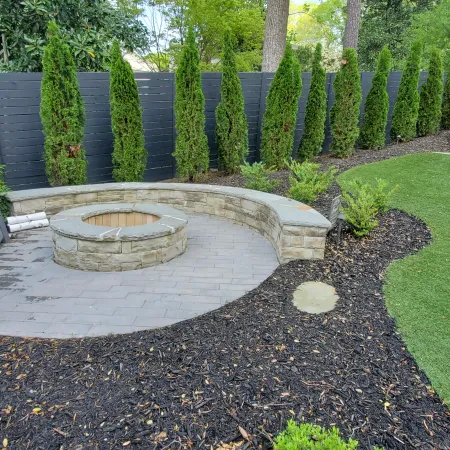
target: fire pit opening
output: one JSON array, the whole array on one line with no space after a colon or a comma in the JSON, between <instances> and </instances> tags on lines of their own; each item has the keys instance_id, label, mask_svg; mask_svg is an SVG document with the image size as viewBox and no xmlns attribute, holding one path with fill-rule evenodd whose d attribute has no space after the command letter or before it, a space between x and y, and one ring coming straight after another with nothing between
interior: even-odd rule
<instances>
[{"instance_id":1,"label":"fire pit opening","mask_svg":"<svg viewBox=\"0 0 450 450\"><path fill-rule=\"evenodd\" d=\"M110 212L104 214L94 215L83 219L83 222L92 225L104 226L121 227L139 226L140 225L151 224L161 219L160 216L137 212Z\"/></svg>"}]
</instances>

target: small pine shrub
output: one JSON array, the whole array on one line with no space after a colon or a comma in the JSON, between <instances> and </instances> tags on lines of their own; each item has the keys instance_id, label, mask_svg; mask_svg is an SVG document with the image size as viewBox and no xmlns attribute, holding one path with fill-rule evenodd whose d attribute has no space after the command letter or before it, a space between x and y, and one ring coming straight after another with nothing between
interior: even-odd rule
<instances>
[{"instance_id":1,"label":"small pine shrub","mask_svg":"<svg viewBox=\"0 0 450 450\"><path fill-rule=\"evenodd\" d=\"M247 121L244 109L244 100L241 83L238 74L236 66L236 58L233 48L231 32L228 29L225 34L222 64L221 101L217 107L216 112L216 138L218 149L218 159L219 169L229 173L233 173L239 170L240 165L244 162L248 152L248 128Z\"/></svg>"},{"instance_id":2,"label":"small pine shrub","mask_svg":"<svg viewBox=\"0 0 450 450\"><path fill-rule=\"evenodd\" d=\"M176 130L177 134L176 141L176 149L173 155L176 159L178 176L187 177L190 181L194 181L209 169L209 151L207 137L205 133L205 101L201 83L200 58L196 44L194 31L190 27L176 74L176 87L175 108Z\"/></svg>"},{"instance_id":3,"label":"small pine shrub","mask_svg":"<svg viewBox=\"0 0 450 450\"><path fill-rule=\"evenodd\" d=\"M312 68L311 83L306 109L304 131L299 147L297 158L302 161L308 160L321 152L323 143L325 136L325 124L327 108L327 98L325 82L326 82L326 72L322 64L322 44L318 43L315 50L313 64Z\"/></svg>"},{"instance_id":4,"label":"small pine shrub","mask_svg":"<svg viewBox=\"0 0 450 450\"><path fill-rule=\"evenodd\" d=\"M450 129L450 77L448 74L445 86L444 93L442 108L442 128L445 129Z\"/></svg>"},{"instance_id":5,"label":"small pine shrub","mask_svg":"<svg viewBox=\"0 0 450 450\"><path fill-rule=\"evenodd\" d=\"M293 149L295 128L298 106L298 101L301 93L302 85L300 69L298 60L293 53L290 43L287 43L285 53L273 80L271 84L267 98L267 106L263 117L261 141L261 158L264 164L268 167L282 168L286 159L291 157Z\"/></svg>"},{"instance_id":6,"label":"small pine shrub","mask_svg":"<svg viewBox=\"0 0 450 450\"><path fill-rule=\"evenodd\" d=\"M399 185L395 185L393 189L389 190L389 183L385 180L376 178L376 182L377 182L376 186L372 187L372 191L374 196L375 201L375 205L380 213L385 213L388 209L388 205L391 198L394 193L398 189Z\"/></svg>"},{"instance_id":7,"label":"small pine shrub","mask_svg":"<svg viewBox=\"0 0 450 450\"><path fill-rule=\"evenodd\" d=\"M389 96L387 90L387 84L390 71L392 56L386 45L379 54L377 70L372 81L372 85L367 97L365 104L365 110L363 123L360 132L360 143L363 148L374 149L384 148L386 135L386 129L389 107Z\"/></svg>"},{"instance_id":8,"label":"small pine shrub","mask_svg":"<svg viewBox=\"0 0 450 450\"><path fill-rule=\"evenodd\" d=\"M245 162L244 165L241 165L241 172L244 178L245 188L252 189L264 192L272 192L275 188L280 182L280 180L276 180L270 179L267 177L276 170L272 168L268 168L261 162L256 162L252 164Z\"/></svg>"},{"instance_id":9,"label":"small pine shrub","mask_svg":"<svg viewBox=\"0 0 450 450\"><path fill-rule=\"evenodd\" d=\"M427 80L422 86L420 94L420 100L417 124L417 132L418 136L423 136L436 134L440 129L442 114L442 100L444 75L441 50L434 49L431 54L429 65L429 70Z\"/></svg>"},{"instance_id":10,"label":"small pine shrub","mask_svg":"<svg viewBox=\"0 0 450 450\"><path fill-rule=\"evenodd\" d=\"M390 132L392 140L397 141L409 141L416 137L416 129L419 107L420 97L418 91L418 85L420 73L420 66L422 51L422 45L420 41L415 41L412 45L405 68L403 71L399 90L396 102L394 108Z\"/></svg>"},{"instance_id":11,"label":"small pine shrub","mask_svg":"<svg viewBox=\"0 0 450 450\"><path fill-rule=\"evenodd\" d=\"M302 163L293 160L287 164L293 176L289 177L291 186L288 192L289 197L301 202L310 202L315 200L318 194L324 192L330 187L334 180L337 170L336 168L332 166L325 172L320 172L319 169L320 165L306 161Z\"/></svg>"},{"instance_id":12,"label":"small pine shrub","mask_svg":"<svg viewBox=\"0 0 450 450\"><path fill-rule=\"evenodd\" d=\"M120 49L119 43L115 40L111 53L110 87L111 122L114 139L114 148L112 156L113 164L113 179L118 182L133 182L142 181L147 162L147 152L144 146L144 139L142 119L142 109L140 105L138 88L133 71L129 63L123 59Z\"/></svg>"},{"instance_id":13,"label":"small pine shrub","mask_svg":"<svg viewBox=\"0 0 450 450\"><path fill-rule=\"evenodd\" d=\"M389 185L385 180L377 179L377 184L374 186L363 182L359 179L355 179L346 185L342 192L342 196L343 202L342 209L346 217L346 221L352 225L354 234L359 237L365 236L378 226L378 221L376 218L379 213L383 213L387 211L390 198L398 187L396 185L392 190L388 190Z\"/></svg>"},{"instance_id":14,"label":"small pine shrub","mask_svg":"<svg viewBox=\"0 0 450 450\"><path fill-rule=\"evenodd\" d=\"M5 166L1 164L0 169L0 213L4 218L8 217L9 213L10 206L10 202L6 194L10 190L5 181L4 180L4 172Z\"/></svg>"},{"instance_id":15,"label":"small pine shrub","mask_svg":"<svg viewBox=\"0 0 450 450\"><path fill-rule=\"evenodd\" d=\"M335 101L330 113L331 122L332 144L332 153L338 157L348 157L352 155L355 149L355 145L359 135L358 123L362 96L360 76L358 68L358 64L356 50L352 48L345 48L343 52L342 63L341 67L337 73L334 83Z\"/></svg>"},{"instance_id":16,"label":"small pine shrub","mask_svg":"<svg viewBox=\"0 0 450 450\"><path fill-rule=\"evenodd\" d=\"M322 427L307 423L298 425L290 419L287 424L287 428L275 438L274 446L274 450L312 450L316 449L331 450L355 450L358 445L358 441L350 439L346 442L340 437L339 430L333 427L328 430Z\"/></svg>"},{"instance_id":17,"label":"small pine shrub","mask_svg":"<svg viewBox=\"0 0 450 450\"><path fill-rule=\"evenodd\" d=\"M48 43L44 50L43 61L43 76L41 86L41 98L40 113L45 139L45 148L44 157L46 165L46 173L51 186L77 185L86 183L87 179L86 171L87 167L85 152L82 147L85 119L85 112L82 98L79 89L74 63L68 47L61 38L56 23L52 20L48 25Z\"/></svg>"}]
</instances>

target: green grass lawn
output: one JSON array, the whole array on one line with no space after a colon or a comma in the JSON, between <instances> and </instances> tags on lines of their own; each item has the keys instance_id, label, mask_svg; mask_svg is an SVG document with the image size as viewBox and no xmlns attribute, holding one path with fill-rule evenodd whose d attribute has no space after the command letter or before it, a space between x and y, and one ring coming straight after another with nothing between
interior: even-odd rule
<instances>
[{"instance_id":1,"label":"green grass lawn","mask_svg":"<svg viewBox=\"0 0 450 450\"><path fill-rule=\"evenodd\" d=\"M432 244L416 254L391 264L387 272L384 290L389 312L397 321L398 328L410 351L431 380L433 387L446 402L450 403L450 155L428 154L410 155L357 167L349 170L339 176L338 181L341 184L354 178L360 178L368 182L378 177L400 186L390 202L390 206L404 211L425 221L431 229L433 238Z\"/></svg>"}]
</instances>

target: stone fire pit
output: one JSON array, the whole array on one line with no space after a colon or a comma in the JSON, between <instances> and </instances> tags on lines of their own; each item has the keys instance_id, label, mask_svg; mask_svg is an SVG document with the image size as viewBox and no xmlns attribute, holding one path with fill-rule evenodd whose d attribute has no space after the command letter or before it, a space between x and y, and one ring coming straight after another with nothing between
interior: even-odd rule
<instances>
[{"instance_id":1,"label":"stone fire pit","mask_svg":"<svg viewBox=\"0 0 450 450\"><path fill-rule=\"evenodd\" d=\"M87 271L120 271L133 270L152 266L166 262L182 254L187 246L186 227L188 220L184 213L166 205L124 203L120 204L100 204L85 206L63 211L53 216L50 221L53 237L54 262L64 266Z\"/></svg>"}]
</instances>

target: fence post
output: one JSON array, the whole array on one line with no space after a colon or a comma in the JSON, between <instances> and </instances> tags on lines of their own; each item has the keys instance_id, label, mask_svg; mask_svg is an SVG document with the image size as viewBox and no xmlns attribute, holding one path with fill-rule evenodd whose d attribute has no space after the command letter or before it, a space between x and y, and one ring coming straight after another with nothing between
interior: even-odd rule
<instances>
[{"instance_id":1,"label":"fence post","mask_svg":"<svg viewBox=\"0 0 450 450\"><path fill-rule=\"evenodd\" d=\"M260 150L261 141L262 123L264 114L266 97L265 92L265 81L269 78L267 72L261 72L261 84L260 93L259 108L258 125L258 129L256 145L256 161L260 161L261 157Z\"/></svg>"},{"instance_id":2,"label":"fence post","mask_svg":"<svg viewBox=\"0 0 450 450\"><path fill-rule=\"evenodd\" d=\"M175 77L175 73L176 72L172 73L172 118L173 122L172 129L172 177L175 178L176 176L176 160L173 154L175 152L176 146L176 141L175 110L175 106L176 88Z\"/></svg>"}]
</instances>

